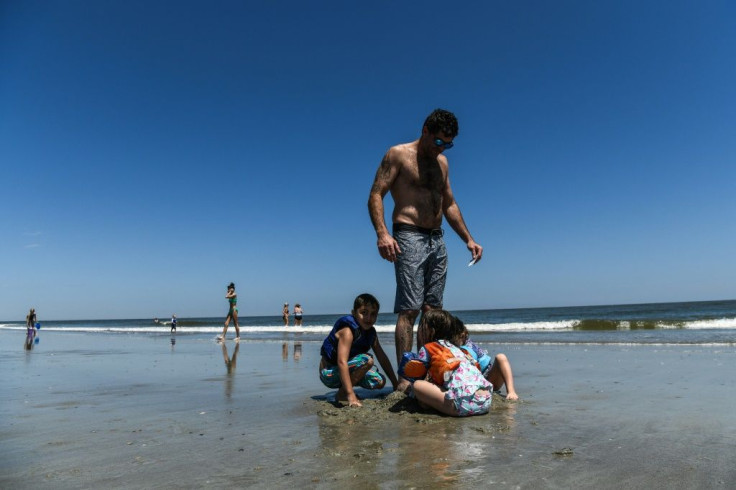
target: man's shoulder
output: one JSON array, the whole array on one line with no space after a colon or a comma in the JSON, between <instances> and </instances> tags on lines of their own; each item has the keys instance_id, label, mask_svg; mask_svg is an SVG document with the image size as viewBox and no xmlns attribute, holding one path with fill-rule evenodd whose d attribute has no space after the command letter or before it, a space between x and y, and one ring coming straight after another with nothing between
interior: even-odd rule
<instances>
[{"instance_id":1,"label":"man's shoulder","mask_svg":"<svg viewBox=\"0 0 736 490\"><path fill-rule=\"evenodd\" d=\"M389 148L385 156L391 160L398 161L403 161L416 154L417 148L417 142L411 142L407 143L403 143L395 145Z\"/></svg>"}]
</instances>

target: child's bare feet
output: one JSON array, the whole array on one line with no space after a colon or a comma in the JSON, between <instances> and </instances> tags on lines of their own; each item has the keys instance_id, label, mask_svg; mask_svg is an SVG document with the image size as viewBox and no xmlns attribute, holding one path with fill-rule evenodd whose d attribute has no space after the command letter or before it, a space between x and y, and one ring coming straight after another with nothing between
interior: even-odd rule
<instances>
[{"instance_id":1,"label":"child's bare feet","mask_svg":"<svg viewBox=\"0 0 736 490\"><path fill-rule=\"evenodd\" d=\"M395 391L399 391L407 394L412 385L409 381L403 378L399 378L399 382L398 386L395 387Z\"/></svg>"}]
</instances>

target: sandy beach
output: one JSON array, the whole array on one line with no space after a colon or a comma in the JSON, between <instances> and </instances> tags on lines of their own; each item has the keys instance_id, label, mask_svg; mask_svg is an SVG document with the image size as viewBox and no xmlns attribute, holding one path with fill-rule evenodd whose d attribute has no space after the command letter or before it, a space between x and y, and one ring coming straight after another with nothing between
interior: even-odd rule
<instances>
[{"instance_id":1,"label":"sandy beach","mask_svg":"<svg viewBox=\"0 0 736 490\"><path fill-rule=\"evenodd\" d=\"M521 403L509 403L498 396L489 415L458 420L419 410L413 401L389 390L358 393L366 398L363 409L336 408L329 400L333 392L321 386L317 376L319 342L242 341L233 366L234 341L223 346L203 337L180 335L172 345L170 336L42 333L41 341L30 354L22 350L23 333L0 331L0 488L289 488L297 485L309 488L412 488L478 485L530 488L730 488L736 484L736 412L736 382L731 374L736 358L734 349L720 346L484 345L492 352L505 352L512 362Z\"/></svg>"}]
</instances>

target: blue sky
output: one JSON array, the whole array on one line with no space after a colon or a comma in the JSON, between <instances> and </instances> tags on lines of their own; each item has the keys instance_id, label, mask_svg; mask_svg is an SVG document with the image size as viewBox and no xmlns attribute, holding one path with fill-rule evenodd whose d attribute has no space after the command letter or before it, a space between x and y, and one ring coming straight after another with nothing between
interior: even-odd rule
<instances>
[{"instance_id":1,"label":"blue sky","mask_svg":"<svg viewBox=\"0 0 736 490\"><path fill-rule=\"evenodd\" d=\"M387 147L417 138L426 115L437 106L454 111L461 131L448 155L452 186L472 235L484 246L484 260L470 269L464 244L447 228L450 269L444 303L449 310L679 301L736 298L735 226L736 138L736 4L730 1L646 1L406 2L181 2L91 1L7 1L0 3L0 165L3 210L0 214L0 320L21 319L33 305L43 319L217 316L226 314L225 284L237 283L242 315L278 315L283 301L303 303L306 313L339 313L348 310L355 295L368 290L378 296L387 312L393 307L393 266L379 257L365 203L377 166Z\"/></svg>"}]
</instances>

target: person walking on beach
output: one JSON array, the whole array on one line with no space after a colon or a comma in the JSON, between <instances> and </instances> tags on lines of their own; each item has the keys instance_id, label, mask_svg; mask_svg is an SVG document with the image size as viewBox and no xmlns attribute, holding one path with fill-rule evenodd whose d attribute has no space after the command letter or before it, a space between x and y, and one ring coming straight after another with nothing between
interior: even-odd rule
<instances>
[{"instance_id":1,"label":"person walking on beach","mask_svg":"<svg viewBox=\"0 0 736 490\"><path fill-rule=\"evenodd\" d=\"M26 317L27 334L24 346L26 350L32 350L36 334L35 326L37 317L36 316L35 309L31 308L28 315Z\"/></svg>"},{"instance_id":2,"label":"person walking on beach","mask_svg":"<svg viewBox=\"0 0 736 490\"><path fill-rule=\"evenodd\" d=\"M26 322L27 328L35 328L35 326L37 319L36 313L34 308L30 308L29 314L26 317Z\"/></svg>"},{"instance_id":3,"label":"person walking on beach","mask_svg":"<svg viewBox=\"0 0 736 490\"><path fill-rule=\"evenodd\" d=\"M297 303L294 308L294 326L302 326L303 312L301 305Z\"/></svg>"},{"instance_id":4,"label":"person walking on beach","mask_svg":"<svg viewBox=\"0 0 736 490\"><path fill-rule=\"evenodd\" d=\"M289 314L290 316L289 308L289 304L285 302L283 308L282 313L282 317L284 324L285 327L288 327L289 323Z\"/></svg>"},{"instance_id":5,"label":"person walking on beach","mask_svg":"<svg viewBox=\"0 0 736 490\"><path fill-rule=\"evenodd\" d=\"M237 294L235 291L235 286L232 282L228 285L225 297L228 301L230 306L224 325L222 335L217 337L218 341L226 341L226 335L231 319L234 323L236 334L235 341L239 342L240 338L238 318L237 298Z\"/></svg>"},{"instance_id":6,"label":"person walking on beach","mask_svg":"<svg viewBox=\"0 0 736 490\"><path fill-rule=\"evenodd\" d=\"M398 315L395 333L396 356L399 362L404 352L413 350L413 327L419 312L442 308L447 266L447 255L441 227L443 215L451 227L466 244L475 263L482 258L483 247L475 242L466 225L451 188L448 161L442 152L451 148L458 133L458 122L453 113L437 108L425 120L419 139L391 147L380 162L368 200L369 214L377 236L377 246L381 257L394 264L397 283L394 310ZM394 201L392 235L385 224L383 198L389 191ZM417 340L420 345L424 344L423 332L417 332ZM408 389L408 381L402 380L400 390Z\"/></svg>"},{"instance_id":7,"label":"person walking on beach","mask_svg":"<svg viewBox=\"0 0 736 490\"><path fill-rule=\"evenodd\" d=\"M175 314L172 314L171 323L171 333L176 333L177 325L177 319Z\"/></svg>"}]
</instances>

